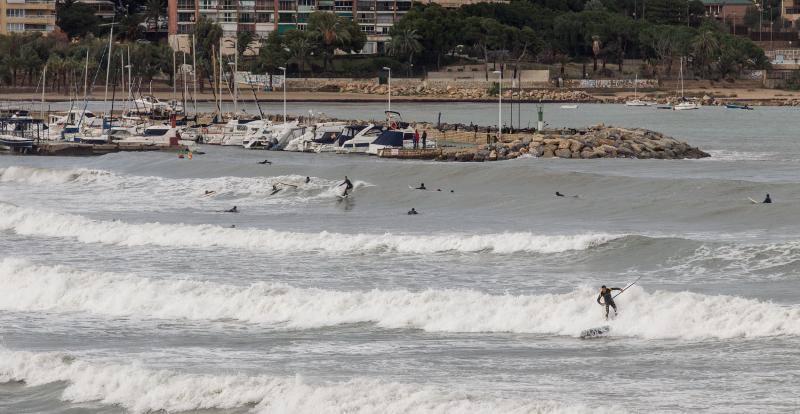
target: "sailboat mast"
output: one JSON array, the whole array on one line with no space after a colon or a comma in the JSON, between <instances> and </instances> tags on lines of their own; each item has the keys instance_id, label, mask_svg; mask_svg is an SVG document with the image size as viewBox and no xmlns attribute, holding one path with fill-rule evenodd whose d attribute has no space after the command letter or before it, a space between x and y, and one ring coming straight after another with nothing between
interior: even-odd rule
<instances>
[{"instance_id":1,"label":"sailboat mast","mask_svg":"<svg viewBox=\"0 0 800 414\"><path fill-rule=\"evenodd\" d=\"M108 93L108 89L109 75L111 66L112 52L112 46L113 34L114 24L112 23L109 35L108 56L106 72L105 92L104 95L104 104L107 103Z\"/></svg>"},{"instance_id":2,"label":"sailboat mast","mask_svg":"<svg viewBox=\"0 0 800 414\"><path fill-rule=\"evenodd\" d=\"M47 69L47 65L45 64L43 68L42 79L42 84L41 105L41 114L40 118L44 121L44 113L45 97L46 77Z\"/></svg>"},{"instance_id":3,"label":"sailboat mast","mask_svg":"<svg viewBox=\"0 0 800 414\"><path fill-rule=\"evenodd\" d=\"M89 50L87 47L84 74L84 99L85 101L88 95L88 74L89 54Z\"/></svg>"},{"instance_id":4,"label":"sailboat mast","mask_svg":"<svg viewBox=\"0 0 800 414\"><path fill-rule=\"evenodd\" d=\"M234 42L234 73L232 74L234 86L234 114L238 115L238 83L236 77L238 70L238 35Z\"/></svg>"},{"instance_id":5,"label":"sailboat mast","mask_svg":"<svg viewBox=\"0 0 800 414\"><path fill-rule=\"evenodd\" d=\"M194 34L192 36L192 63L193 72L192 70L193 76L193 104L195 115L195 122L197 115L197 77L196 54L196 38Z\"/></svg>"},{"instance_id":6,"label":"sailboat mast","mask_svg":"<svg viewBox=\"0 0 800 414\"><path fill-rule=\"evenodd\" d=\"M220 117L222 118L223 107L222 94L222 86L223 66L222 43L222 39L220 39L220 45L218 49L219 51L219 77L218 81L219 97L219 101Z\"/></svg>"}]
</instances>

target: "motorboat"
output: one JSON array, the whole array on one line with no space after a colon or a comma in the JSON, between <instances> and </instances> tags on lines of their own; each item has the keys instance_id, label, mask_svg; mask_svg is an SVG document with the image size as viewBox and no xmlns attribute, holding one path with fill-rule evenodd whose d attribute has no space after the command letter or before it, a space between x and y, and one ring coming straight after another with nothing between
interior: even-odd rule
<instances>
[{"instance_id":1,"label":"motorboat","mask_svg":"<svg viewBox=\"0 0 800 414\"><path fill-rule=\"evenodd\" d=\"M270 144L268 149L275 150L282 150L292 141L302 136L305 132L305 127L300 125L298 121L294 121L272 126L272 133L269 139Z\"/></svg>"},{"instance_id":2,"label":"motorboat","mask_svg":"<svg viewBox=\"0 0 800 414\"><path fill-rule=\"evenodd\" d=\"M320 147L324 145L329 145L334 143L347 126L346 122L318 122L306 128L304 134L299 137L292 140L284 147L284 151L315 152Z\"/></svg>"},{"instance_id":3,"label":"motorboat","mask_svg":"<svg viewBox=\"0 0 800 414\"><path fill-rule=\"evenodd\" d=\"M563 109L568 109L572 110L573 109L577 109L578 107L578 105L576 104L570 104L568 105L561 105L560 108Z\"/></svg>"},{"instance_id":4,"label":"motorboat","mask_svg":"<svg viewBox=\"0 0 800 414\"><path fill-rule=\"evenodd\" d=\"M159 99L151 95L147 95L133 100L131 111L132 113L145 114L161 113L163 114L173 112L177 109L168 103L160 101Z\"/></svg>"},{"instance_id":5,"label":"motorboat","mask_svg":"<svg viewBox=\"0 0 800 414\"><path fill-rule=\"evenodd\" d=\"M372 142L368 145L367 154L377 155L380 150L388 148L402 148L412 146L415 136L415 132L413 128L407 127L403 129L391 129L385 130Z\"/></svg>"},{"instance_id":6,"label":"motorboat","mask_svg":"<svg viewBox=\"0 0 800 414\"><path fill-rule=\"evenodd\" d=\"M177 145L180 139L181 139L179 129L168 125L154 125L145 128L141 134L137 135L131 135L115 141L120 144L162 145Z\"/></svg>"},{"instance_id":7,"label":"motorboat","mask_svg":"<svg viewBox=\"0 0 800 414\"><path fill-rule=\"evenodd\" d=\"M222 137L220 141L220 145L227 146L243 146L245 137L248 132L248 124L255 121L251 119L231 119L224 127Z\"/></svg>"},{"instance_id":8,"label":"motorboat","mask_svg":"<svg viewBox=\"0 0 800 414\"><path fill-rule=\"evenodd\" d=\"M369 124L369 125L357 133L353 138L343 142L337 152L346 153L365 153L369 150L369 145L376 140L379 135L383 132L384 128L381 126L373 124Z\"/></svg>"},{"instance_id":9,"label":"motorboat","mask_svg":"<svg viewBox=\"0 0 800 414\"><path fill-rule=\"evenodd\" d=\"M725 105L726 108L731 109L749 110L753 110L754 108L748 105L744 104L744 105L734 103L730 103Z\"/></svg>"},{"instance_id":10,"label":"motorboat","mask_svg":"<svg viewBox=\"0 0 800 414\"><path fill-rule=\"evenodd\" d=\"M334 137L328 136L324 139L321 138L316 140L311 146L310 150L318 153L331 152L335 152L339 151L344 143L353 139L363 130L372 125L346 125L339 134Z\"/></svg>"},{"instance_id":11,"label":"motorboat","mask_svg":"<svg viewBox=\"0 0 800 414\"><path fill-rule=\"evenodd\" d=\"M689 101L683 101L673 106L673 110L695 110L700 109L701 105L697 102Z\"/></svg>"},{"instance_id":12,"label":"motorboat","mask_svg":"<svg viewBox=\"0 0 800 414\"><path fill-rule=\"evenodd\" d=\"M272 128L274 124L268 120L255 120L257 121L252 121L246 124L246 128L245 135L243 139L243 147L247 149L267 149L269 145L270 139L273 133Z\"/></svg>"},{"instance_id":13,"label":"motorboat","mask_svg":"<svg viewBox=\"0 0 800 414\"><path fill-rule=\"evenodd\" d=\"M80 136L83 132L89 129L102 129L103 125L103 118L96 116L92 111L77 109L72 109L62 115L50 115L48 122L48 126L50 139L59 139L69 141L74 141L75 136Z\"/></svg>"}]
</instances>

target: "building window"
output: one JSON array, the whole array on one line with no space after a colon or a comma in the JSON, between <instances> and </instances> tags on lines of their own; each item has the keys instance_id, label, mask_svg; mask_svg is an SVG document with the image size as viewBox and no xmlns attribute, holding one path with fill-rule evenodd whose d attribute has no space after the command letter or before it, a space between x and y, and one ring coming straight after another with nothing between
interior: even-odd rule
<instances>
[{"instance_id":1,"label":"building window","mask_svg":"<svg viewBox=\"0 0 800 414\"><path fill-rule=\"evenodd\" d=\"M268 23L273 21L273 13L269 12L260 12L256 13L256 22L259 23Z\"/></svg>"},{"instance_id":2,"label":"building window","mask_svg":"<svg viewBox=\"0 0 800 414\"><path fill-rule=\"evenodd\" d=\"M252 13L240 13L239 16L239 23L252 23L254 22L254 18Z\"/></svg>"},{"instance_id":3,"label":"building window","mask_svg":"<svg viewBox=\"0 0 800 414\"><path fill-rule=\"evenodd\" d=\"M24 30L24 24L20 23L8 23L7 26L7 30L10 32L23 32Z\"/></svg>"},{"instance_id":4,"label":"building window","mask_svg":"<svg viewBox=\"0 0 800 414\"><path fill-rule=\"evenodd\" d=\"M6 13L8 17L24 17L25 15L25 10L23 9L8 9L7 8Z\"/></svg>"},{"instance_id":5,"label":"building window","mask_svg":"<svg viewBox=\"0 0 800 414\"><path fill-rule=\"evenodd\" d=\"M25 24L25 30L28 31L38 31L43 32L47 31L47 25L43 24L32 24L28 23L30 24Z\"/></svg>"}]
</instances>

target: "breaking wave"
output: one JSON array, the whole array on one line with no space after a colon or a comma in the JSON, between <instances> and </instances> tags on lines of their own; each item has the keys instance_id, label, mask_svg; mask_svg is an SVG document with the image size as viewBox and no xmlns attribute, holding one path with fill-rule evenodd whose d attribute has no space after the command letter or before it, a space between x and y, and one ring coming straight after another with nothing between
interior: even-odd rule
<instances>
[{"instance_id":1,"label":"breaking wave","mask_svg":"<svg viewBox=\"0 0 800 414\"><path fill-rule=\"evenodd\" d=\"M85 243L100 243L127 246L160 246L184 248L199 248L218 247L273 252L319 251L324 252L353 252L386 251L405 253L464 252L466 253L486 251L503 254L520 252L553 253L575 250L584 250L623 236L598 233L571 235L538 235L526 232L477 235L457 234L422 235L400 234L351 234L323 232L307 233L254 229L235 229L212 225L165 224L157 223L133 224L116 221L99 221L76 215L47 212L0 203L0 230L10 230L22 235L70 238Z\"/></svg>"},{"instance_id":2,"label":"breaking wave","mask_svg":"<svg viewBox=\"0 0 800 414\"><path fill-rule=\"evenodd\" d=\"M380 327L395 329L419 329L432 332L506 332L577 336L581 330L609 323L613 335L657 339L716 339L800 335L800 305L786 306L733 296L714 296L685 292L646 291L635 286L617 301L622 313L610 323L604 320L601 307L595 303L596 291L585 286L565 294L517 295L492 295L472 290L430 290L415 292L403 290L339 291L310 288L299 288L277 283L257 283L247 286L237 286L189 280L143 278L122 274L74 271L63 267L38 266L18 259L4 259L0 264L0 309L30 312L86 312L101 315L172 319L208 320L229 319L264 324L280 329L306 329L352 323L373 323Z\"/></svg>"},{"instance_id":3,"label":"breaking wave","mask_svg":"<svg viewBox=\"0 0 800 414\"><path fill-rule=\"evenodd\" d=\"M527 413L531 414L582 413L605 413L620 412L616 407L590 408L580 405L566 405L537 398L529 400L503 399L484 394L461 392L428 385L396 383L363 378L357 378L344 382L311 384L299 376L293 377L188 374L167 370L148 369L136 364L105 363L85 361L63 353L35 353L0 349L0 382L21 381L33 386L59 382L68 383L60 398L76 403L93 401L120 406L134 413L161 412L173 412L208 409L228 409L252 405L255 413L352 413L356 414L379 413Z\"/></svg>"},{"instance_id":4,"label":"breaking wave","mask_svg":"<svg viewBox=\"0 0 800 414\"><path fill-rule=\"evenodd\" d=\"M120 175L109 171L80 168L64 170L18 166L0 168L0 183L16 183L36 185L52 185L75 184L77 190L84 190L84 185L90 184L97 189L98 196L105 198L112 198L124 196L126 200L143 201L151 205L158 205L169 199L173 199L177 203L185 205L188 196L207 200L222 199L229 201L234 200L244 202L250 200L262 203L276 203L306 201L317 199L332 199L341 193L341 180L332 180L312 176L310 183L305 183L306 176L294 175L286 175L266 177L242 177L228 176L208 178L169 178L154 176ZM355 190L373 186L365 181L354 181ZM274 193L273 186L281 190ZM123 190L125 194L118 194Z\"/></svg>"}]
</instances>

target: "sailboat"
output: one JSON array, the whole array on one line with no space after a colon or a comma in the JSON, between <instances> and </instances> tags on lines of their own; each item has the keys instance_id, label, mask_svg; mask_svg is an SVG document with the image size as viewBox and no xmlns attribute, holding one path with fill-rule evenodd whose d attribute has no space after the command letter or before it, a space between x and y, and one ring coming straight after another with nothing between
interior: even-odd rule
<instances>
[{"instance_id":1,"label":"sailboat","mask_svg":"<svg viewBox=\"0 0 800 414\"><path fill-rule=\"evenodd\" d=\"M695 110L700 108L700 104L696 102L688 101L685 96L684 91L683 65L683 58L681 58L680 65L680 71L681 93L681 102L677 104L672 108L675 110Z\"/></svg>"},{"instance_id":2,"label":"sailboat","mask_svg":"<svg viewBox=\"0 0 800 414\"><path fill-rule=\"evenodd\" d=\"M634 99L632 100L626 101L625 105L628 106L647 106L650 104L649 103L639 99L638 96L638 89L637 91L638 83L638 73L635 78L634 87Z\"/></svg>"}]
</instances>

